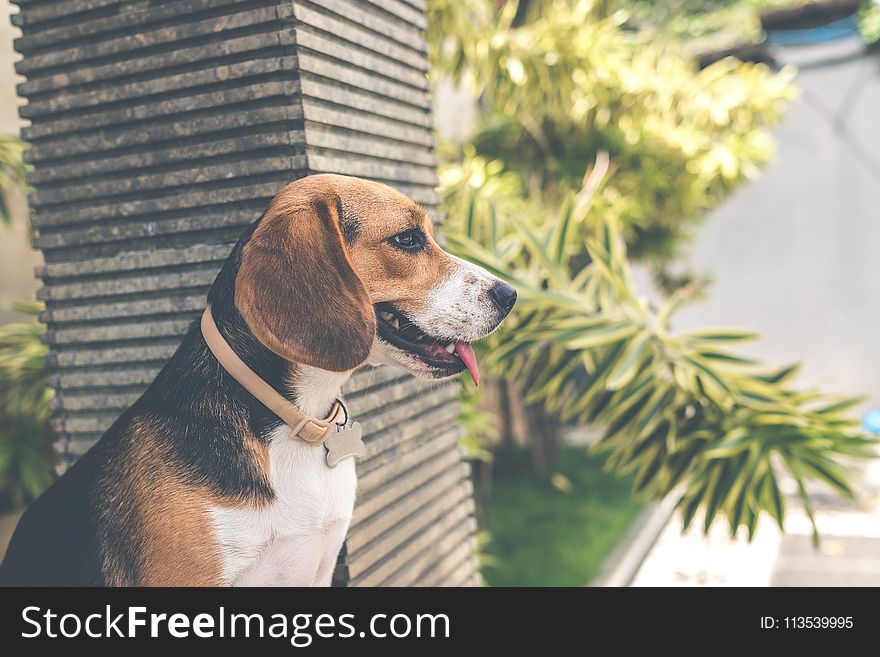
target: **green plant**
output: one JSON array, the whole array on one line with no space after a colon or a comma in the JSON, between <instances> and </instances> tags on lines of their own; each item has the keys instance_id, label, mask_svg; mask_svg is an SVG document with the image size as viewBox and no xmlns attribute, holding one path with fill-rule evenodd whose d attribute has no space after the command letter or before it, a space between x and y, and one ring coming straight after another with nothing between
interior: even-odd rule
<instances>
[{"instance_id":1,"label":"green plant","mask_svg":"<svg viewBox=\"0 0 880 657\"><path fill-rule=\"evenodd\" d=\"M866 43L871 44L880 42L880 0L869 0L861 7L859 18L859 30Z\"/></svg>"},{"instance_id":2,"label":"green plant","mask_svg":"<svg viewBox=\"0 0 880 657\"><path fill-rule=\"evenodd\" d=\"M688 40L689 49L702 49L716 50L722 47L760 41L764 38L760 17L761 11L793 5L797 0L622 0L619 5L630 13L630 21L640 28L654 30L659 35L675 39Z\"/></svg>"},{"instance_id":3,"label":"green plant","mask_svg":"<svg viewBox=\"0 0 880 657\"><path fill-rule=\"evenodd\" d=\"M536 205L557 210L565 196L578 190L588 165L601 152L608 152L614 169L594 201L599 215L615 217L627 238L632 256L650 260L659 271L674 258L701 218L734 188L755 175L772 154L773 145L766 128L777 122L793 93L790 70L774 74L765 66L726 59L700 71L673 40L657 41L651 32L623 30L627 14L613 10L614 3L577 0L531 3L524 16L516 2L505 3L500 11L491 0L430 0L429 7L431 57L435 75L449 77L472 91L479 108L479 128L468 146L474 155L499 166L498 172L516 180L521 196ZM449 162L469 155L447 151Z\"/></svg>"},{"instance_id":4,"label":"green plant","mask_svg":"<svg viewBox=\"0 0 880 657\"><path fill-rule=\"evenodd\" d=\"M51 482L54 476L53 433L49 425L49 402L53 392L46 384L47 373L45 359L48 349L42 341L44 327L35 321L0 325L0 507L16 506L36 498ZM15 304L14 309L25 314L36 316L42 308L40 304Z\"/></svg>"},{"instance_id":5,"label":"green plant","mask_svg":"<svg viewBox=\"0 0 880 657\"><path fill-rule=\"evenodd\" d=\"M554 486L547 477L536 476L529 466L529 458L524 449L508 448L500 450L496 457L496 474L486 512L486 524L490 538L482 552L481 570L490 586L583 586L595 579L608 555L623 537L643 505L629 494L631 479L603 471L603 456L588 453L582 448L569 446L561 449L557 475L569 483L564 491Z\"/></svg>"},{"instance_id":6,"label":"green plant","mask_svg":"<svg viewBox=\"0 0 880 657\"><path fill-rule=\"evenodd\" d=\"M602 179L602 168L592 170L579 194L569 197L558 217L536 207L526 212L517 196L508 208L502 195L488 200L475 189L460 222L447 228L453 250L514 284L520 296L513 315L483 346L489 365L497 372L525 383L528 401L538 402L559 418L604 429L594 448L608 454L608 467L635 476L635 491L656 498L677 493L687 527L702 507L706 532L718 514L726 517L732 534L744 525L752 537L760 514L769 513L782 527L786 505L778 481L780 469L793 477L808 515L812 518L806 480L813 478L848 496L853 496L846 459L874 457L877 441L864 435L844 412L860 400L830 397L792 386L797 367L772 369L729 348L756 338L753 332L731 329L674 332L670 320L693 289L682 288L660 308L654 310L634 285L618 220L594 217ZM450 196L463 200L469 187L465 185ZM599 226L596 232L582 237L583 226ZM589 260L581 260L583 243Z\"/></svg>"},{"instance_id":7,"label":"green plant","mask_svg":"<svg viewBox=\"0 0 880 657\"><path fill-rule=\"evenodd\" d=\"M481 407L482 396L482 390L467 383L462 379L460 389L459 399L461 410L458 419L459 423L465 430L465 434L460 443L464 449L467 458L486 462L491 461L492 454L487 445L495 443L498 438L498 432L493 421L491 414Z\"/></svg>"},{"instance_id":8,"label":"green plant","mask_svg":"<svg viewBox=\"0 0 880 657\"><path fill-rule=\"evenodd\" d=\"M675 309L698 292L696 283L663 272L700 218L741 182L755 176L773 150L766 128L777 122L794 93L789 72L773 74L765 67L725 59L699 72L677 45L654 40L655 31L624 31L625 17L612 2L578 0L496 6L488 0L430 0L431 59L436 72L471 88L480 109L481 123L470 144L445 150L441 174L451 248L516 285L520 301L501 331L481 345L490 366L526 391L526 402L543 406L552 417L605 429L595 448L608 454L608 467L633 474L636 491L653 497L678 494L686 525L702 507L706 530L719 514L726 517L732 533L744 526L751 537L761 513L768 513L782 526L786 506L777 477L784 470L794 479L808 513L807 479L815 478L846 495L852 495L846 459L872 457L875 446L844 413L857 400L833 399L792 386L795 366L773 370L728 348L756 337L748 331L729 330L677 333L670 326ZM653 262L672 295L659 311L638 294L630 272L624 239L632 256Z\"/></svg>"},{"instance_id":9,"label":"green plant","mask_svg":"<svg viewBox=\"0 0 880 657\"><path fill-rule=\"evenodd\" d=\"M23 160L23 155L26 145L23 141L13 135L0 135L0 223L9 226L11 222L8 194L11 190L24 188L25 183L25 175L27 168Z\"/></svg>"},{"instance_id":10,"label":"green plant","mask_svg":"<svg viewBox=\"0 0 880 657\"><path fill-rule=\"evenodd\" d=\"M35 321L6 324L0 327L0 508L20 505L37 497L52 480L54 460L52 449L53 434L49 425L49 402L53 392L46 385L47 373L45 359L48 350L41 340L45 327ZM0 135L0 224L8 228L12 221L9 208L9 192L24 188L27 168L22 157L27 144L13 135ZM36 318L42 308L41 304L33 303L13 305L13 310Z\"/></svg>"}]
</instances>

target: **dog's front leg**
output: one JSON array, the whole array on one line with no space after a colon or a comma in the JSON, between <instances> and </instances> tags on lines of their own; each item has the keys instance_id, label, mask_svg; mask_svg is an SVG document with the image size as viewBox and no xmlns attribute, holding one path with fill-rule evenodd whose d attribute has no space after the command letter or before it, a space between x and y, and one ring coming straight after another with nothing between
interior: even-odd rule
<instances>
[{"instance_id":1,"label":"dog's front leg","mask_svg":"<svg viewBox=\"0 0 880 657\"><path fill-rule=\"evenodd\" d=\"M237 577L233 584L235 586L281 586L302 587L314 585L319 567L324 557L324 546L323 535L320 531L312 534L295 535L277 538L270 541L255 562Z\"/></svg>"},{"instance_id":2,"label":"dog's front leg","mask_svg":"<svg viewBox=\"0 0 880 657\"><path fill-rule=\"evenodd\" d=\"M330 586L332 582L332 578L341 548L345 539L351 518L346 519L338 519L329 524L325 532L323 552L315 580L314 585L325 587Z\"/></svg>"}]
</instances>

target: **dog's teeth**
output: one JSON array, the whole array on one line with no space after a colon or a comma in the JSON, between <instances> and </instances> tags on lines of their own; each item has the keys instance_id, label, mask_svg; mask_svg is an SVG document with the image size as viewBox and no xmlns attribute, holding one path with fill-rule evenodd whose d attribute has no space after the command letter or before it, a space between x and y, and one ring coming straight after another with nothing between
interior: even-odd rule
<instances>
[{"instance_id":1,"label":"dog's teeth","mask_svg":"<svg viewBox=\"0 0 880 657\"><path fill-rule=\"evenodd\" d=\"M393 317L393 314L390 312L383 311L379 313L380 318L386 321L390 321Z\"/></svg>"},{"instance_id":2,"label":"dog's teeth","mask_svg":"<svg viewBox=\"0 0 880 657\"><path fill-rule=\"evenodd\" d=\"M449 343L445 348L447 352L451 354L455 352L455 344L453 343Z\"/></svg>"},{"instance_id":3,"label":"dog's teeth","mask_svg":"<svg viewBox=\"0 0 880 657\"><path fill-rule=\"evenodd\" d=\"M395 330L399 330L400 326L399 325L399 321L397 317L394 317L389 323Z\"/></svg>"}]
</instances>

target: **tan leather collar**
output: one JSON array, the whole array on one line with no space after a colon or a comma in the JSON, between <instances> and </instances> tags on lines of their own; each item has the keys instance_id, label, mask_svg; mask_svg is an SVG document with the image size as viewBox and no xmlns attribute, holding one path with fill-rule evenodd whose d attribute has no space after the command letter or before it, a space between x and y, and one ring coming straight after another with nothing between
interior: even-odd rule
<instances>
[{"instance_id":1,"label":"tan leather collar","mask_svg":"<svg viewBox=\"0 0 880 657\"><path fill-rule=\"evenodd\" d=\"M246 365L221 335L212 316L209 304L202 315L201 324L202 334L210 350L222 366L230 375L259 401L292 428L294 435L309 443L320 444L335 433L337 428L337 419L344 409L340 401L336 400L329 416L322 421L304 414ZM345 423L348 420L346 412Z\"/></svg>"}]
</instances>

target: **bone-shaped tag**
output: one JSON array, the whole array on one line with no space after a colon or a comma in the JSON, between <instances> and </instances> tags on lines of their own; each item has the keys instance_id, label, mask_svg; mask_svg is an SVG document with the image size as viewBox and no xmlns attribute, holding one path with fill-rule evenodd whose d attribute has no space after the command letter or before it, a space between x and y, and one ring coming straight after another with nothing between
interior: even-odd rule
<instances>
[{"instance_id":1,"label":"bone-shaped tag","mask_svg":"<svg viewBox=\"0 0 880 657\"><path fill-rule=\"evenodd\" d=\"M365 453L365 448L362 438L362 428L359 422L354 422L350 427L334 433L324 441L324 445L327 449L326 458L327 465L332 468L345 459L350 457L361 456Z\"/></svg>"}]
</instances>

